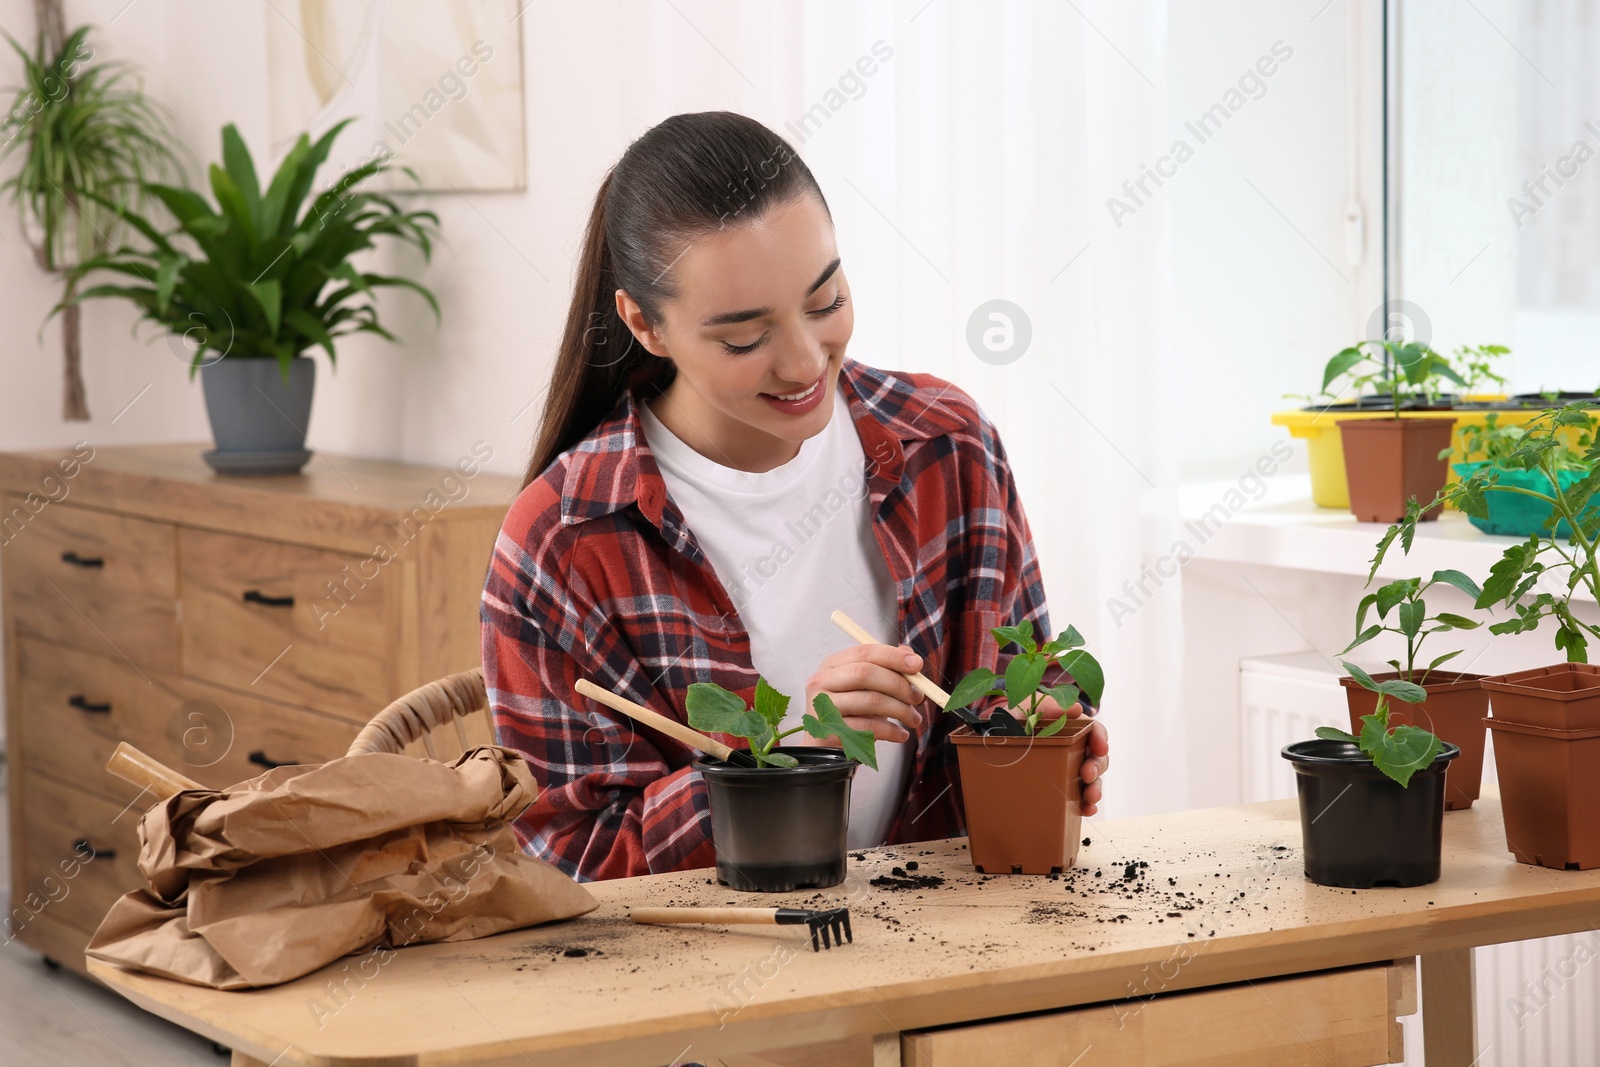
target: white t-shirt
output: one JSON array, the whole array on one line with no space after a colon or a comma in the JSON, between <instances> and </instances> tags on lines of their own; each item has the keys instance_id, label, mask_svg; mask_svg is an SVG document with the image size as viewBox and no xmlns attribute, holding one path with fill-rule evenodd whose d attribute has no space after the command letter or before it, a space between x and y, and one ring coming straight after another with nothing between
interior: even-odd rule
<instances>
[{"instance_id":1,"label":"white t-shirt","mask_svg":"<svg viewBox=\"0 0 1600 1067\"><path fill-rule=\"evenodd\" d=\"M774 688L792 697L781 728L798 725L806 711L806 683L827 656L857 643L830 621L831 612L841 609L884 644L899 645L898 608L893 582L871 526L864 452L839 379L830 420L822 432L802 442L796 458L767 472L746 472L701 456L666 428L646 402L640 405L643 434L659 465L667 491L710 560L750 637L753 666ZM859 766L852 782L848 848L882 845L904 795L914 739L876 742L877 769Z\"/></svg>"}]
</instances>

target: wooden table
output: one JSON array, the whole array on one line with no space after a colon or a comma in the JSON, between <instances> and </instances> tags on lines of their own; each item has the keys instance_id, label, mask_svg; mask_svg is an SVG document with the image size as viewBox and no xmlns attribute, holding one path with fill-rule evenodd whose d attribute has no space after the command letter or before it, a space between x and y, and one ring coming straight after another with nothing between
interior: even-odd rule
<instances>
[{"instance_id":1,"label":"wooden table","mask_svg":"<svg viewBox=\"0 0 1600 1067\"><path fill-rule=\"evenodd\" d=\"M1472 947L1600 927L1600 871L1560 872L1515 864L1506 851L1498 800L1491 792L1472 809L1446 814L1442 880L1420 889L1336 890L1304 879L1296 803L1273 802L1084 824L1091 841L1065 876L983 876L969 868L963 838L854 852L848 881L829 891L767 896L733 893L703 870L589 884L602 906L582 919L469 942L406 947L381 964L356 954L296 981L263 990L226 993L133 973L91 960L90 972L145 1009L234 1048L234 1065L665 1064L670 1062L899 1064L960 1062L921 1051L970 1032L1004 1053L1012 1024L942 1031L928 1029L1038 1011L1024 1025L1055 1025L1059 1042L1098 1041L1092 1064L1116 1063L1117 1041L1145 1040L1159 1017L1193 1048L1181 1062L1214 1062L1201 1052L1255 1024L1235 1009L1303 1031L1282 1005L1311 979L1275 978L1420 957L1428 1064L1467 1067L1479 1057L1473 1022ZM812 952L801 927L643 926L627 920L629 904L840 904L850 906L855 941L830 951ZM1372 969L1317 974L1310 996L1332 1036L1302 1033L1304 1062L1377 1062L1339 1046L1339 1002L1356 999L1354 981ZM1391 968L1391 997L1376 1009L1397 1034L1393 1015L1415 1009L1406 965ZM910 887L872 883L896 869L944 882ZM1194 1000L1230 983L1228 1015ZM1078 1045L1063 1045L1053 1062L1075 1062Z\"/></svg>"}]
</instances>

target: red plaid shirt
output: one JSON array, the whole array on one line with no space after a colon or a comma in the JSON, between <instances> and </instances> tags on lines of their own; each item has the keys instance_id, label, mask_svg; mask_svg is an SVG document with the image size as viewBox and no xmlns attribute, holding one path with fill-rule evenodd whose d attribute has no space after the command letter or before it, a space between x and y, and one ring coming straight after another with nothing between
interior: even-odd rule
<instances>
[{"instance_id":1,"label":"red plaid shirt","mask_svg":"<svg viewBox=\"0 0 1600 1067\"><path fill-rule=\"evenodd\" d=\"M483 669L498 742L526 754L542 792L514 824L524 848L581 881L714 865L707 792L702 775L689 766L697 751L573 692L580 676L686 724L685 696L690 682L711 681L752 701L757 677L746 632L725 589L672 500L640 428L636 395L628 388L609 415L582 441L559 456L512 504L497 540L481 604ZM851 416L864 448L873 526L897 589L901 640L924 658L923 673L948 691L967 670L986 665L1002 674L1012 654L999 651L989 628L1029 618L1037 635L1050 633L1043 588L1030 531L998 433L968 393L930 374L883 371L846 358L841 371ZM889 832L890 844L965 834L956 752L945 737L960 721L925 702L909 784ZM978 706L980 713L1004 703L997 696ZM744 748L744 740L718 734L724 742ZM1053 670L1045 685L1065 679Z\"/></svg>"}]
</instances>

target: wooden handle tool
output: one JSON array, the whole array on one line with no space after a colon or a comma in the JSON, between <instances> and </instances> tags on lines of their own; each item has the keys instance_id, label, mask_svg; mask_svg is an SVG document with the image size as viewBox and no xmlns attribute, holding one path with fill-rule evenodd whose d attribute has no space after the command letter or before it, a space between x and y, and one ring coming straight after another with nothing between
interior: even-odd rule
<instances>
[{"instance_id":1,"label":"wooden handle tool","mask_svg":"<svg viewBox=\"0 0 1600 1067\"><path fill-rule=\"evenodd\" d=\"M626 698L602 688L588 680L580 678L575 685L575 691L628 716L638 722L652 727L692 747L724 761L754 764L754 758L747 751L735 749L711 737ZM736 758L742 753L744 760Z\"/></svg>"},{"instance_id":2,"label":"wooden handle tool","mask_svg":"<svg viewBox=\"0 0 1600 1067\"><path fill-rule=\"evenodd\" d=\"M919 671L905 675L913 686L934 702L936 708L942 710L950 702L950 694L943 690ZM853 621L842 610L835 610L830 617L832 622L860 643L865 644L887 643L880 642Z\"/></svg>"},{"instance_id":3,"label":"wooden handle tool","mask_svg":"<svg viewBox=\"0 0 1600 1067\"><path fill-rule=\"evenodd\" d=\"M160 800L164 800L183 790L208 788L168 767L126 742L119 742L108 762L106 769L115 776L151 792Z\"/></svg>"},{"instance_id":4,"label":"wooden handle tool","mask_svg":"<svg viewBox=\"0 0 1600 1067\"><path fill-rule=\"evenodd\" d=\"M820 910L776 907L772 908L714 906L710 907L632 907L629 915L635 923L689 923L806 925L809 930L814 951L840 944L846 939L853 941L847 908Z\"/></svg>"}]
</instances>

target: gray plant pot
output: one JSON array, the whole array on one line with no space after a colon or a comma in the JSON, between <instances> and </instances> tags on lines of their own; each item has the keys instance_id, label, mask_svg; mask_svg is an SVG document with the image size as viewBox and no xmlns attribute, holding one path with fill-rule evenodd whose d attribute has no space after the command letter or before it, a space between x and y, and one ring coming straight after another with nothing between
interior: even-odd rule
<instances>
[{"instance_id":1,"label":"gray plant pot","mask_svg":"<svg viewBox=\"0 0 1600 1067\"><path fill-rule=\"evenodd\" d=\"M309 356L297 356L291 361L286 385L276 359L231 357L203 366L200 372L204 395L216 449L202 455L206 462L220 473L251 474L293 473L305 465L312 453L304 447L315 381L315 363Z\"/></svg>"}]
</instances>

